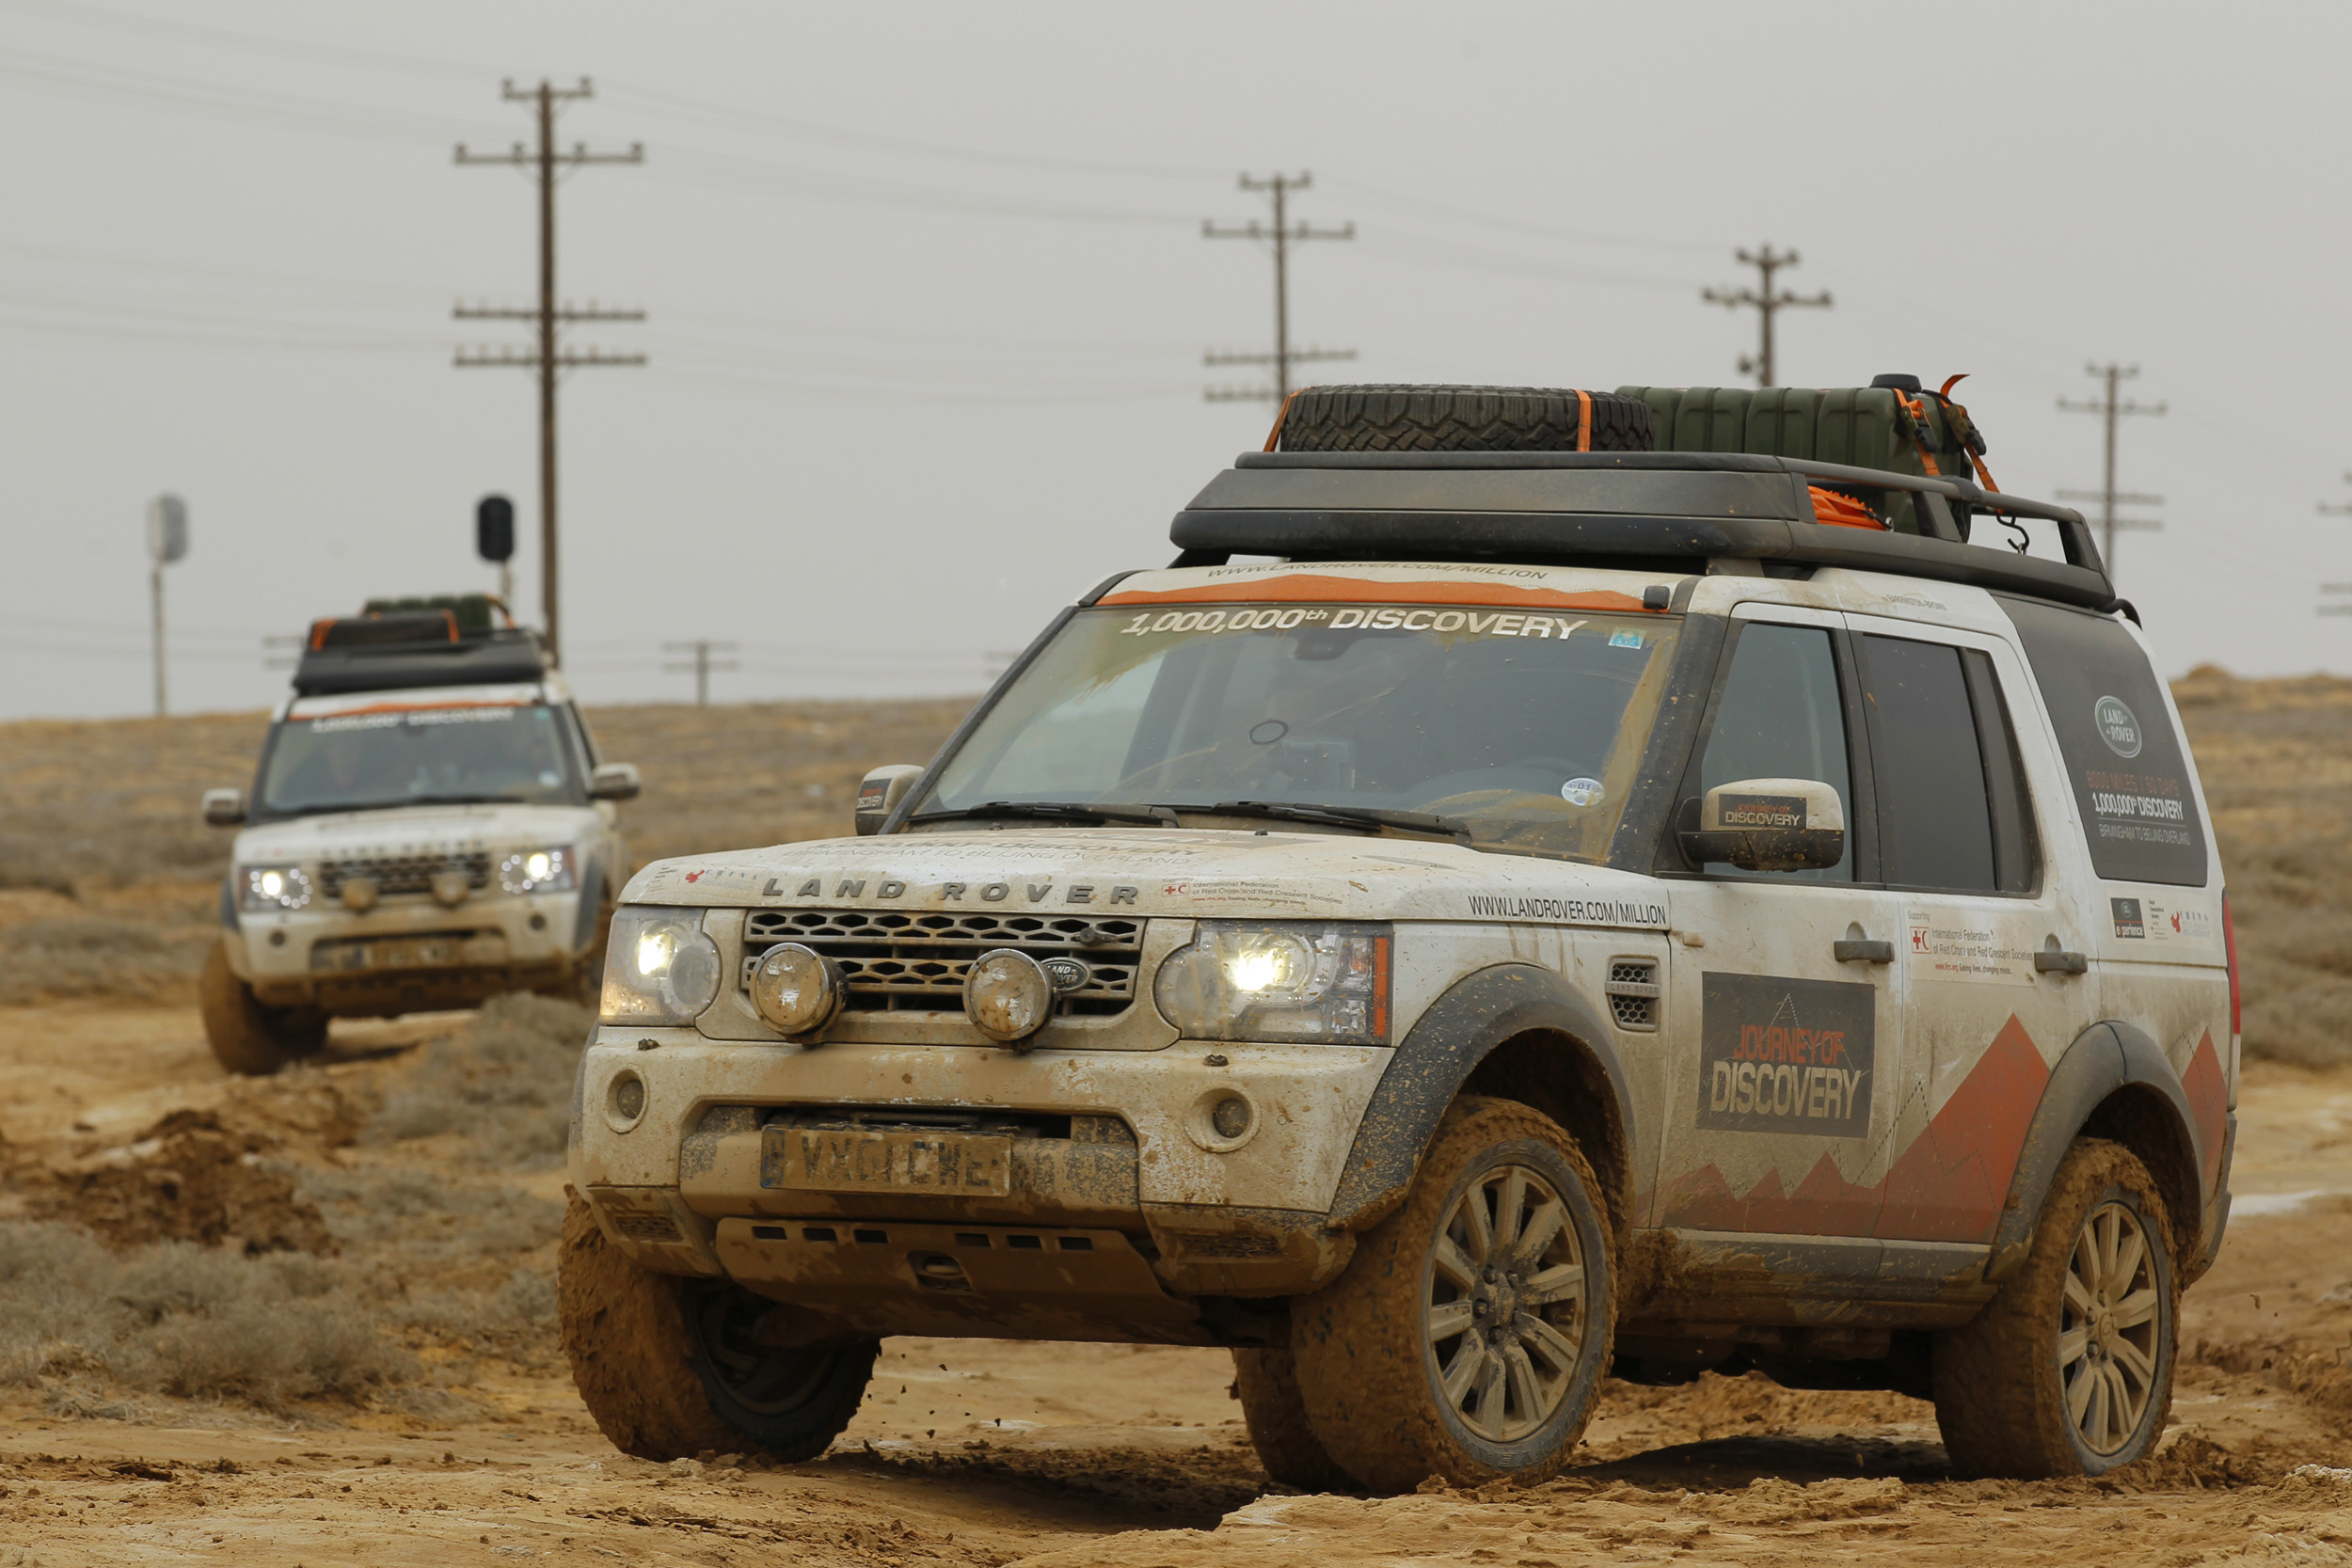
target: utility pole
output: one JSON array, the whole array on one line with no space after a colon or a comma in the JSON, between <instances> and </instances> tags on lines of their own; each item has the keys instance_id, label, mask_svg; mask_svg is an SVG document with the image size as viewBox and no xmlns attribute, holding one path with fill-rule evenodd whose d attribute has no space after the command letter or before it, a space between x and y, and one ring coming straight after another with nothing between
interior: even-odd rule
<instances>
[{"instance_id":1,"label":"utility pole","mask_svg":"<svg viewBox=\"0 0 2352 1568\"><path fill-rule=\"evenodd\" d=\"M2164 416L2168 408L2162 402L2148 406L2119 398L2120 382L2138 376L2138 366L2087 364L2086 373L2103 379L2103 394L2098 400L2070 400L2062 396L2056 401L2059 410L2097 414L2104 420L2104 461L2102 487L2097 492L2060 490L2057 494L2063 499L2095 500L2100 502L2103 561L2111 582L2116 575L2116 533L2121 531L2155 531L2163 526L2157 519L2118 517L2117 505L2162 505L2161 496L2118 491L2117 486L2118 420L2124 415Z\"/></svg>"},{"instance_id":2,"label":"utility pole","mask_svg":"<svg viewBox=\"0 0 2352 1568\"><path fill-rule=\"evenodd\" d=\"M2352 615L2352 602L2323 603L2316 608L2316 613L2323 616ZM2323 515L2352 515L2352 503L2329 503L2324 501L2317 503L2317 513ZM2352 583L2322 583L2319 591L2324 594L2352 594ZM2347 483L2352 483L2352 472L2347 472L2344 477Z\"/></svg>"},{"instance_id":3,"label":"utility pole","mask_svg":"<svg viewBox=\"0 0 2352 1568\"><path fill-rule=\"evenodd\" d=\"M1221 228L1212 220L1203 220L1203 238L1271 240L1274 264L1275 304L1274 349L1271 355L1211 351L1203 355L1205 366L1261 364L1273 367L1273 388L1209 388L1204 393L1208 402L1271 400L1280 406L1292 393L1292 366L1296 363L1355 359L1357 351L1290 347L1288 296L1288 253L1290 245L1312 240L1353 240L1356 231L1352 220L1336 228L1318 229L1304 220L1293 225L1287 217L1286 198L1290 193L1311 188L1311 173L1287 176L1279 172L1260 181L1245 173L1239 180L1240 190L1269 194L1272 212L1271 227L1254 219L1244 225Z\"/></svg>"},{"instance_id":4,"label":"utility pole","mask_svg":"<svg viewBox=\"0 0 2352 1568\"><path fill-rule=\"evenodd\" d=\"M156 496L148 505L147 532L151 562L154 708L157 719L167 716L167 703L165 620L164 567L185 557L189 543L188 515L184 500L174 493Z\"/></svg>"},{"instance_id":5,"label":"utility pole","mask_svg":"<svg viewBox=\"0 0 2352 1568\"><path fill-rule=\"evenodd\" d=\"M589 366L645 364L644 354L616 354L596 349L563 351L558 345L558 325L585 321L644 321L644 311L561 304L556 293L554 201L559 170L600 164L638 164L644 161L643 143L633 144L627 152L593 152L578 142L566 152L554 145L554 122L559 104L593 96L592 83L582 77L575 87L558 87L543 78L535 87L519 90L510 79L501 85L503 100L532 105L537 134L536 151L518 142L503 153L477 154L460 143L454 152L458 165L501 165L525 169L535 178L538 201L538 299L535 308L456 307L453 315L461 320L512 320L536 323L536 345L528 351L512 348L459 350L454 362L461 368L522 367L537 372L540 429L542 594L546 645L551 661L560 658L560 629L556 390L562 370Z\"/></svg>"},{"instance_id":6,"label":"utility pole","mask_svg":"<svg viewBox=\"0 0 2352 1568\"><path fill-rule=\"evenodd\" d=\"M1776 385L1775 317L1785 308L1830 308L1834 302L1828 290L1804 297L1774 287L1774 276L1780 269L1800 264L1801 257L1795 252L1775 253L1769 242L1754 253L1742 248L1734 254L1740 263L1758 268L1760 288L1733 291L1710 288L1702 292L1703 302L1722 305L1731 309L1750 306L1759 310L1761 349L1756 357L1742 356L1738 365L1741 374L1755 373L1759 388Z\"/></svg>"},{"instance_id":7,"label":"utility pole","mask_svg":"<svg viewBox=\"0 0 2352 1568\"><path fill-rule=\"evenodd\" d=\"M739 663L731 659L713 660L712 652L732 653L739 646L736 642L697 640L690 641L668 642L663 644L664 651L670 653L691 653L691 661L665 665L665 673L691 673L695 676L696 706L707 706L708 678L713 672L731 673L739 669Z\"/></svg>"}]
</instances>

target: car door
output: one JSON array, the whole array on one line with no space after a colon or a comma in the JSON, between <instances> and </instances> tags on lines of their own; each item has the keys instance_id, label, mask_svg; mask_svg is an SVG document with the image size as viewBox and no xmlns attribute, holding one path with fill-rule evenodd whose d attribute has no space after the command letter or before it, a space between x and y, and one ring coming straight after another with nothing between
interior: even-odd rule
<instances>
[{"instance_id":1,"label":"car door","mask_svg":"<svg viewBox=\"0 0 2352 1568\"><path fill-rule=\"evenodd\" d=\"M1899 911L1892 895L1867 884L1875 860L1867 753L1852 743L1859 692L1836 613L1758 604L1737 609L1679 809L1691 818L1705 790L1749 778L1811 778L1836 787L1849 822L1845 858L1836 868L1754 874L1713 863L1677 880L1673 898L1678 942L1670 957L1669 1111L1662 1141L1654 1223L1687 1229L1869 1238L1877 1220L1893 1104L1882 1064L1900 1036L1902 968L1894 961Z\"/></svg>"},{"instance_id":2,"label":"car door","mask_svg":"<svg viewBox=\"0 0 2352 1568\"><path fill-rule=\"evenodd\" d=\"M1891 1240L1979 1243L1990 1240L2047 1075L2047 1067L2097 1015L2095 989L2077 965L2036 963L2042 949L2080 955L2093 938L2079 878L2051 874L2034 800L2062 800L2064 778L2015 650L1996 637L1854 614L1848 621L1865 699L1882 877L1899 901L1904 1024L1887 1078L1894 1101L1891 1164L1877 1234Z\"/></svg>"}]
</instances>

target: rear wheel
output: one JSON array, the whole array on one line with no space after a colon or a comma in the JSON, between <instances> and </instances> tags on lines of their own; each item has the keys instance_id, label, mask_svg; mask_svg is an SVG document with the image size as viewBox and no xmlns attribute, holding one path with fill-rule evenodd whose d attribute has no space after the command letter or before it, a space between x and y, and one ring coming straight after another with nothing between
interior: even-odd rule
<instances>
[{"instance_id":1,"label":"rear wheel","mask_svg":"<svg viewBox=\"0 0 2352 1568\"><path fill-rule=\"evenodd\" d=\"M1933 1377L1938 1420L1955 1472L1969 1478L2098 1475L2147 1455L2163 1432L2169 1414L2176 1346L2178 1290L2168 1210L2146 1165L2120 1144L2086 1137L2075 1142L2052 1182L2026 1259L1976 1319L1935 1341Z\"/></svg>"},{"instance_id":2,"label":"rear wheel","mask_svg":"<svg viewBox=\"0 0 2352 1568\"><path fill-rule=\"evenodd\" d=\"M318 1053L326 1043L327 1022L326 1015L312 1008L270 1008L257 1002L250 988L230 968L224 942L215 942L199 977L199 1012L212 1051L224 1069L242 1075L271 1075L294 1061Z\"/></svg>"},{"instance_id":3,"label":"rear wheel","mask_svg":"<svg viewBox=\"0 0 2352 1568\"><path fill-rule=\"evenodd\" d=\"M1313 1431L1301 1398L1294 1357L1288 1349L1234 1349L1235 1390L1253 1447L1271 1480L1303 1491L1321 1492L1352 1489L1353 1478L1331 1455Z\"/></svg>"},{"instance_id":4,"label":"rear wheel","mask_svg":"<svg viewBox=\"0 0 2352 1568\"><path fill-rule=\"evenodd\" d=\"M608 1241L585 1203L574 1196L567 1209L559 1258L558 1302L562 1342L584 1402L605 1435L622 1451L661 1462L713 1451L760 1450L780 1461L798 1462L820 1455L850 1421L861 1402L879 1346L874 1339L818 1352L761 1344L761 1323L775 1314L777 1305L730 1283L660 1275L633 1263Z\"/></svg>"},{"instance_id":5,"label":"rear wheel","mask_svg":"<svg viewBox=\"0 0 2352 1568\"><path fill-rule=\"evenodd\" d=\"M1455 1484L1541 1480L1564 1464L1583 1431L1613 1351L1614 1244L1591 1168L1568 1134L1548 1117L1516 1101L1464 1096L1447 1114L1402 1207L1361 1239L1346 1270L1328 1287L1294 1304L1292 1342L1302 1400L1314 1433L1337 1463L1367 1487L1406 1491L1433 1474Z\"/></svg>"}]
</instances>

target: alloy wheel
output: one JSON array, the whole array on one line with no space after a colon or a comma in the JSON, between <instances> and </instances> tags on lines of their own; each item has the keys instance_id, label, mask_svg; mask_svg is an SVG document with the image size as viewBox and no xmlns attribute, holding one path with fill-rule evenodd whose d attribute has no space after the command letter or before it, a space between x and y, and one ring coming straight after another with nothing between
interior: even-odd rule
<instances>
[{"instance_id":1,"label":"alloy wheel","mask_svg":"<svg viewBox=\"0 0 2352 1568\"><path fill-rule=\"evenodd\" d=\"M1470 1432L1490 1443L1515 1443L1538 1431L1559 1409L1572 1387L1588 1323L1585 1263L1565 1201L1544 1176L1520 1164L1502 1164L1474 1176L1447 1214L1432 1259L1422 1323L1439 1399Z\"/></svg>"},{"instance_id":2,"label":"alloy wheel","mask_svg":"<svg viewBox=\"0 0 2352 1568\"><path fill-rule=\"evenodd\" d=\"M2149 1236L2139 1216L2122 1203L2110 1201L2094 1208L2078 1230L2064 1282L2057 1357L2069 1417L2081 1441L2095 1454L2111 1454L2122 1450L2140 1426L2155 1391L2161 1355L2162 1293Z\"/></svg>"}]
</instances>

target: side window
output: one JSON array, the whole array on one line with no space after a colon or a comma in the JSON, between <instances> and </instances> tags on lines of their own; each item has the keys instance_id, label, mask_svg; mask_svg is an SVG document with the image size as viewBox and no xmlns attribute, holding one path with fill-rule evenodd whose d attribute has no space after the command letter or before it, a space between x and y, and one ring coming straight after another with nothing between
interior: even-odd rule
<instances>
[{"instance_id":1,"label":"side window","mask_svg":"<svg viewBox=\"0 0 2352 1568\"><path fill-rule=\"evenodd\" d=\"M1994 776L2008 785L2014 773L2004 729L1992 726L1998 753L1988 768L1988 750L1970 689L1979 687L1987 706L1998 706L1988 660L1950 645L1867 634L1860 639L1883 879L1892 885L1961 892L2022 891L2016 866L2003 867L1996 859ZM2002 816L2015 818L2018 799L2012 786L2000 789Z\"/></svg>"},{"instance_id":2,"label":"side window","mask_svg":"<svg viewBox=\"0 0 2352 1568\"><path fill-rule=\"evenodd\" d=\"M1848 823L1847 850L1837 866L1772 875L1794 880L1851 881L1852 876L1853 816L1843 711L1830 634L1825 629L1748 623L1740 626L1727 676L1701 761L1700 790L1754 778L1802 778L1828 783L1836 788ZM1728 864L1709 864L1709 874L1736 874Z\"/></svg>"},{"instance_id":3,"label":"side window","mask_svg":"<svg viewBox=\"0 0 2352 1568\"><path fill-rule=\"evenodd\" d=\"M2174 728L2157 678L2138 642L2119 620L2040 601L1999 595L2004 609L2017 628L2049 713L2088 840L2092 867L2102 879L2202 886L2208 874L2205 832L2191 783L2187 754Z\"/></svg>"}]
</instances>

